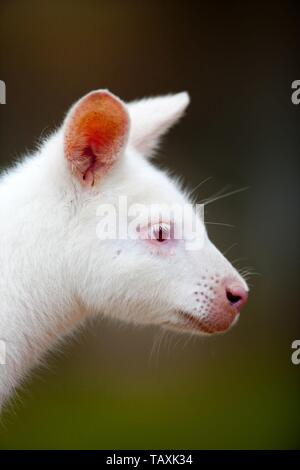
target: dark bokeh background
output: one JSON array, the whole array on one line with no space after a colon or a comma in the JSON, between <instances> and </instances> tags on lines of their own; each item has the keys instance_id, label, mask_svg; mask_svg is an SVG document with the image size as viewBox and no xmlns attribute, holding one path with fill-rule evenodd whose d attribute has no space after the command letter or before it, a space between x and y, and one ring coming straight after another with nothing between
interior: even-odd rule
<instances>
[{"instance_id":1,"label":"dark bokeh background","mask_svg":"<svg viewBox=\"0 0 300 470\"><path fill-rule=\"evenodd\" d=\"M39 137L59 123L72 102L91 89L107 87L125 100L183 90L190 91L192 102L186 117L166 139L158 162L176 171L192 188L209 176L214 177L199 190L199 198L207 198L227 184L233 189L249 186L247 191L212 204L206 212L207 221L233 224L236 228L208 225L211 237L222 250L237 242L227 255L231 260L242 257L238 266L252 266L260 275L250 279L252 290L249 303L237 327L224 336L194 340L169 334L162 339L156 329L137 329L101 322L89 326L64 347L63 353L49 357L49 369L36 372L13 412L5 413L0 433L0 448L299 448L300 388L300 367L291 364L291 342L300 337L298 278L299 269L298 167L300 140L300 108L291 103L291 81L300 79L299 46L300 17L296 2L257 2L127 1L14 0L0 2L0 78L7 84L7 104L0 107L0 163L4 167L34 144Z\"/></svg>"}]
</instances>

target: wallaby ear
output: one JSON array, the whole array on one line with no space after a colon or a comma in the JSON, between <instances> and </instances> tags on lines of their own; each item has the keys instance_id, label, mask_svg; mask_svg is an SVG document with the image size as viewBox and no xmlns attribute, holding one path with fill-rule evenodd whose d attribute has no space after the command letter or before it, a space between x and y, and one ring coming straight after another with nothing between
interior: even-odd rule
<instances>
[{"instance_id":1,"label":"wallaby ear","mask_svg":"<svg viewBox=\"0 0 300 470\"><path fill-rule=\"evenodd\" d=\"M70 164L73 174L79 179L81 183L88 186L92 186L104 175L105 175L123 152L127 142L129 127L129 117L125 106L121 100L106 90L100 90L91 92L78 101L71 109L67 115L64 126L64 148L65 156Z\"/></svg>"},{"instance_id":2,"label":"wallaby ear","mask_svg":"<svg viewBox=\"0 0 300 470\"><path fill-rule=\"evenodd\" d=\"M176 94L144 99L127 104L131 122L131 129L129 139L131 145L146 156L150 156L156 148L159 142L160 137L166 133L180 118L183 114L190 101L189 96L187 92L183 92Z\"/></svg>"}]
</instances>

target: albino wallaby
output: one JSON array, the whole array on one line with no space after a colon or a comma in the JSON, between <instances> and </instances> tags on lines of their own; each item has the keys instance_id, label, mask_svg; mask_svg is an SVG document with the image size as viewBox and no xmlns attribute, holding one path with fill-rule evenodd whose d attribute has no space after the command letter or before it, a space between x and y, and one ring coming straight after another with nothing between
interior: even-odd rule
<instances>
[{"instance_id":1,"label":"albino wallaby","mask_svg":"<svg viewBox=\"0 0 300 470\"><path fill-rule=\"evenodd\" d=\"M182 93L147 99L126 104L106 90L96 90L83 97L69 111L61 127L48 138L33 155L29 155L13 168L3 174L0 180L0 339L6 350L5 363L0 366L0 404L4 402L24 379L28 372L59 339L73 330L75 326L91 315L103 315L138 324L155 324L183 331L208 334L226 331L236 321L241 308L247 300L248 287L243 278L209 240L202 219L196 211L192 214L197 222L199 236L202 240L201 249L186 249L185 233L181 238L173 236L179 220L162 215L167 207L174 204L181 206L189 204L188 197L168 175L154 166L148 159L157 146L159 138L182 116L189 102L188 93ZM119 200L125 195L128 206L156 207L159 213L150 222L142 217L132 225L137 237L102 237L103 225L99 224L99 207L114 207L116 216L120 213Z\"/></svg>"}]
</instances>

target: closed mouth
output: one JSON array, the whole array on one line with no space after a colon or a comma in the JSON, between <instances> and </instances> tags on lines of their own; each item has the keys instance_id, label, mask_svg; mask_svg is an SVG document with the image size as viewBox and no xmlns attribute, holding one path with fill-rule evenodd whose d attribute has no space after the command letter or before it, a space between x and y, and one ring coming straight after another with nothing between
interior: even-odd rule
<instances>
[{"instance_id":1,"label":"closed mouth","mask_svg":"<svg viewBox=\"0 0 300 470\"><path fill-rule=\"evenodd\" d=\"M238 312L234 309L226 310L226 315L222 315L222 320L217 321L212 318L208 317L201 318L180 310L176 312L179 320L178 324L173 323L169 325L184 331L196 332L195 333L213 334L225 332L237 322L239 316Z\"/></svg>"}]
</instances>

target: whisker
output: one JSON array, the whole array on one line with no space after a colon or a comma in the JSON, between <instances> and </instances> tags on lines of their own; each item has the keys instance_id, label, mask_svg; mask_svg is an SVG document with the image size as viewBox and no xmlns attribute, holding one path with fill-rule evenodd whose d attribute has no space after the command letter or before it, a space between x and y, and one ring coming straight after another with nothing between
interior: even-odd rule
<instances>
[{"instance_id":1,"label":"whisker","mask_svg":"<svg viewBox=\"0 0 300 470\"><path fill-rule=\"evenodd\" d=\"M240 262L246 260L246 257L240 257L238 258L233 259L235 260L230 260L231 264L239 263Z\"/></svg>"},{"instance_id":2,"label":"whisker","mask_svg":"<svg viewBox=\"0 0 300 470\"><path fill-rule=\"evenodd\" d=\"M250 272L242 275L244 276L242 277L257 276L261 276L261 273L254 272Z\"/></svg>"},{"instance_id":3,"label":"whisker","mask_svg":"<svg viewBox=\"0 0 300 470\"><path fill-rule=\"evenodd\" d=\"M184 350L191 341L193 337L193 335L191 334L189 334L184 342L183 347Z\"/></svg>"},{"instance_id":4,"label":"whisker","mask_svg":"<svg viewBox=\"0 0 300 470\"><path fill-rule=\"evenodd\" d=\"M205 199L200 202L202 204L211 199L213 199L222 195L223 193L231 188L231 185L225 185L224 187L219 190L211 196L210 197Z\"/></svg>"},{"instance_id":5,"label":"whisker","mask_svg":"<svg viewBox=\"0 0 300 470\"><path fill-rule=\"evenodd\" d=\"M237 243L233 243L233 244L228 247L230 248L228 248L223 252L223 256L226 256L224 255L228 254L229 251L234 247L238 245Z\"/></svg>"},{"instance_id":6,"label":"whisker","mask_svg":"<svg viewBox=\"0 0 300 470\"><path fill-rule=\"evenodd\" d=\"M212 203L216 201L230 196L244 191L250 188L248 186L230 192L228 193L222 194L211 199L207 199L201 202L205 206Z\"/></svg>"},{"instance_id":7,"label":"whisker","mask_svg":"<svg viewBox=\"0 0 300 470\"><path fill-rule=\"evenodd\" d=\"M206 221L205 224L214 225L222 226L226 227L235 228L235 226L234 225L225 223L213 222Z\"/></svg>"},{"instance_id":8,"label":"whisker","mask_svg":"<svg viewBox=\"0 0 300 470\"><path fill-rule=\"evenodd\" d=\"M245 266L245 267L241 269L241 271L246 272L250 272L255 269L253 266Z\"/></svg>"},{"instance_id":9,"label":"whisker","mask_svg":"<svg viewBox=\"0 0 300 470\"><path fill-rule=\"evenodd\" d=\"M207 182L212 179L212 176L209 176L194 187L189 194L190 198L194 193L194 192Z\"/></svg>"},{"instance_id":10,"label":"whisker","mask_svg":"<svg viewBox=\"0 0 300 470\"><path fill-rule=\"evenodd\" d=\"M162 343L166 333L166 330L162 329L160 329L154 337L153 343L152 346L149 357L149 362L151 365L152 361L157 368L158 365L159 355Z\"/></svg>"}]
</instances>

